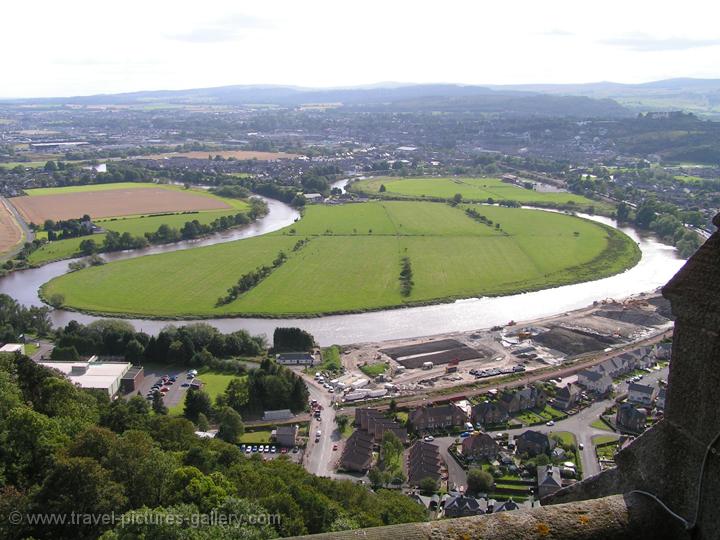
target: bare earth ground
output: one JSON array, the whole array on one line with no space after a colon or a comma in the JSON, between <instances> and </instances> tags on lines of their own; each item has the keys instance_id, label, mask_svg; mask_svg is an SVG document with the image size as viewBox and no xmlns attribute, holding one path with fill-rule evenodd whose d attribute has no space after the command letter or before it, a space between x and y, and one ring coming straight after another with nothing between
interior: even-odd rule
<instances>
[{"instance_id":1,"label":"bare earth ground","mask_svg":"<svg viewBox=\"0 0 720 540\"><path fill-rule=\"evenodd\" d=\"M281 152L246 151L242 150L233 151L223 150L212 151L194 151L178 153L167 153L144 156L139 156L145 159L162 159L174 157L183 157L193 159L206 159L210 156L214 157L218 155L224 158L234 158L240 160L248 160L255 159L263 161L268 161L280 159L293 159L299 157L297 154L293 154Z\"/></svg>"},{"instance_id":2,"label":"bare earth ground","mask_svg":"<svg viewBox=\"0 0 720 540\"><path fill-rule=\"evenodd\" d=\"M145 188L141 189L124 189L100 191L79 192L68 194L53 195L25 196L13 198L12 202L28 223L42 224L47 219L58 220L77 219L88 213L93 219L101 218L154 213L204 210L227 209L231 207L219 200L196 194L158 188Z\"/></svg>"},{"instance_id":3,"label":"bare earth ground","mask_svg":"<svg viewBox=\"0 0 720 540\"><path fill-rule=\"evenodd\" d=\"M20 227L4 202L0 202L0 254L6 253L18 244L22 238L22 232Z\"/></svg>"},{"instance_id":4,"label":"bare earth ground","mask_svg":"<svg viewBox=\"0 0 720 540\"><path fill-rule=\"evenodd\" d=\"M522 364L528 372L545 367L565 365L569 357L562 352L548 348L533 339L520 339L516 345L503 344L503 336L513 337L522 330L544 331L556 327L574 329L618 337L618 345L645 339L668 328L669 321L662 318L655 320L658 314L657 307L652 302L656 294L635 296L620 302L613 301L550 317L529 321L513 326L506 326L502 331L482 330L450 333L411 339L377 342L361 343L342 347L341 360L347 372L342 381L350 385L351 381L369 377L360 370L361 365L382 362L388 366L385 376L397 387L397 396L409 396L426 391L452 387L473 382L476 378L469 373L470 369L486 370L492 368L505 369ZM461 361L457 373L446 373L446 365L436 365L431 369L415 369L399 370L400 363L380 351L389 347L414 346L444 339L453 339L483 353L483 358ZM610 319L603 315L609 311L626 314L628 318L643 319L643 315L658 326ZM518 356L516 352L526 347L533 347L539 356L533 359L525 359ZM365 388L380 388L382 384L372 383Z\"/></svg>"}]
</instances>

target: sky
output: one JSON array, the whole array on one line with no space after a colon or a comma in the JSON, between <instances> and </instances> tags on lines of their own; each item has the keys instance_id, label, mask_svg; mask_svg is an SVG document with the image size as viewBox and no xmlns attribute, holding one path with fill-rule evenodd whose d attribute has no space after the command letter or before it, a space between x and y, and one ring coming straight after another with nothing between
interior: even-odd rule
<instances>
[{"instance_id":1,"label":"sky","mask_svg":"<svg viewBox=\"0 0 720 540\"><path fill-rule=\"evenodd\" d=\"M486 84L614 82L632 83L678 77L720 78L720 3L715 0L654 1L632 0L593 2L554 0L411 0L365 0L358 2L335 0L193 0L94 1L79 0L5 0L0 11L0 48L3 52L0 97L68 96L148 90L196 88L228 85L273 84L318 87L357 86L384 82Z\"/></svg>"}]
</instances>

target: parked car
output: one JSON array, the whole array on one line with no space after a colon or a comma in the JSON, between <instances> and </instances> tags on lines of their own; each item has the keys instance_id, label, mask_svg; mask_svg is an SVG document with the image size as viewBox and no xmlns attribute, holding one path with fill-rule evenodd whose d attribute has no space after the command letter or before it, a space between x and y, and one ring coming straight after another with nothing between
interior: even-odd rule
<instances>
[{"instance_id":1,"label":"parked car","mask_svg":"<svg viewBox=\"0 0 720 540\"><path fill-rule=\"evenodd\" d=\"M422 439L426 442L430 442L434 441L434 437L431 435L427 435Z\"/></svg>"},{"instance_id":2,"label":"parked car","mask_svg":"<svg viewBox=\"0 0 720 540\"><path fill-rule=\"evenodd\" d=\"M460 434L460 438L466 438L470 436L470 433L466 431L467 432L463 432Z\"/></svg>"},{"instance_id":3,"label":"parked car","mask_svg":"<svg viewBox=\"0 0 720 540\"><path fill-rule=\"evenodd\" d=\"M338 445L337 444L333 444L333 451L336 451L338 449Z\"/></svg>"},{"instance_id":4,"label":"parked car","mask_svg":"<svg viewBox=\"0 0 720 540\"><path fill-rule=\"evenodd\" d=\"M552 420L551 420L547 422L546 421L546 426L554 426L555 424L556 423Z\"/></svg>"},{"instance_id":5,"label":"parked car","mask_svg":"<svg viewBox=\"0 0 720 540\"><path fill-rule=\"evenodd\" d=\"M248 445L245 450L246 455L247 454L249 454L253 451L252 450L251 446Z\"/></svg>"}]
</instances>

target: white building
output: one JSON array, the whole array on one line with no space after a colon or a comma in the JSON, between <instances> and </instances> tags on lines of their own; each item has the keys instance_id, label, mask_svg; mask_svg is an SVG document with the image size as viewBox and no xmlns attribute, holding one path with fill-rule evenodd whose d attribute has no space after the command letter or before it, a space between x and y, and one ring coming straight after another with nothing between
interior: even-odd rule
<instances>
[{"instance_id":1,"label":"white building","mask_svg":"<svg viewBox=\"0 0 720 540\"><path fill-rule=\"evenodd\" d=\"M646 406L651 405L657 394L657 388L651 386L635 383L631 383L628 387L628 401L632 403Z\"/></svg>"},{"instance_id":2,"label":"white building","mask_svg":"<svg viewBox=\"0 0 720 540\"><path fill-rule=\"evenodd\" d=\"M43 366L57 370L65 374L68 379L73 383L85 389L94 389L106 391L108 396L112 397L119 391L122 378L132 366L132 363L116 362L99 362L92 359L90 361L84 362L39 362Z\"/></svg>"},{"instance_id":3,"label":"white building","mask_svg":"<svg viewBox=\"0 0 720 540\"><path fill-rule=\"evenodd\" d=\"M18 352L25 355L25 345L23 344L12 343L8 343L0 347L0 353L14 353Z\"/></svg>"}]
</instances>

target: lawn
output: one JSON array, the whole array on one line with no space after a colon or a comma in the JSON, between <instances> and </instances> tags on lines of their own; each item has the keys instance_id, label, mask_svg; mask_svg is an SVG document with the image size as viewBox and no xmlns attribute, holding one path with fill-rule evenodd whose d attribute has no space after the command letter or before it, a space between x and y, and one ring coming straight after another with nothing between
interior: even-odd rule
<instances>
[{"instance_id":1,"label":"lawn","mask_svg":"<svg viewBox=\"0 0 720 540\"><path fill-rule=\"evenodd\" d=\"M322 355L323 361L320 365L308 368L308 373L312 373L322 371L338 372L342 370L342 365L340 355L340 348L336 345L335 345L322 349Z\"/></svg>"},{"instance_id":2,"label":"lawn","mask_svg":"<svg viewBox=\"0 0 720 540\"><path fill-rule=\"evenodd\" d=\"M255 430L253 431L246 431L239 439L239 443L251 444L270 443L271 431L273 430Z\"/></svg>"},{"instance_id":3,"label":"lawn","mask_svg":"<svg viewBox=\"0 0 720 540\"><path fill-rule=\"evenodd\" d=\"M591 427L602 430L611 432L613 431L603 420L599 419L598 419L590 423Z\"/></svg>"},{"instance_id":4,"label":"lawn","mask_svg":"<svg viewBox=\"0 0 720 540\"><path fill-rule=\"evenodd\" d=\"M385 186L385 196L401 196L415 198L431 198L451 199L459 192L464 199L470 201L485 201L490 198L495 201L506 200L513 200L521 203L566 204L570 202L585 206L599 204L583 196L565 192L539 192L503 182L499 179L486 177L476 178L455 177L451 178L436 178L428 177L400 179L387 177L362 180L351 185L352 191L375 195L383 195L379 191L381 185Z\"/></svg>"},{"instance_id":5,"label":"lawn","mask_svg":"<svg viewBox=\"0 0 720 540\"><path fill-rule=\"evenodd\" d=\"M595 446L601 445L602 444L606 444L611 442L616 441L620 438L619 437L615 435L602 435L600 436L596 436L592 438L592 441Z\"/></svg>"},{"instance_id":6,"label":"lawn","mask_svg":"<svg viewBox=\"0 0 720 540\"><path fill-rule=\"evenodd\" d=\"M635 243L614 229L565 214L478 205L477 209L502 228L489 227L466 216L464 208L429 202L390 201L336 206L309 206L300 221L281 231L263 236L217 245L114 262L58 277L42 287L44 295L64 294L67 306L98 313L161 316L190 316L207 317L229 315L300 316L361 311L425 303L472 296L507 294L596 279L619 272L636 264L640 254ZM229 304L216 307L216 300L244 274L262 265L269 265L282 249L289 259L258 284ZM403 256L411 260L414 286L408 296L402 296L399 277ZM301 250L292 251L299 239L310 240Z\"/></svg>"},{"instance_id":7,"label":"lawn","mask_svg":"<svg viewBox=\"0 0 720 540\"><path fill-rule=\"evenodd\" d=\"M198 373L197 378L203 382L202 390L206 392L214 404L216 396L223 393L232 379L237 378L243 378L243 376L228 374L204 367L198 369ZM184 398L176 405L169 408L169 413L175 415L182 415L184 408Z\"/></svg>"},{"instance_id":8,"label":"lawn","mask_svg":"<svg viewBox=\"0 0 720 540\"><path fill-rule=\"evenodd\" d=\"M12 169L18 166L21 166L25 168L41 168L46 165L47 161L31 161L27 162L0 162L0 168Z\"/></svg>"}]
</instances>

